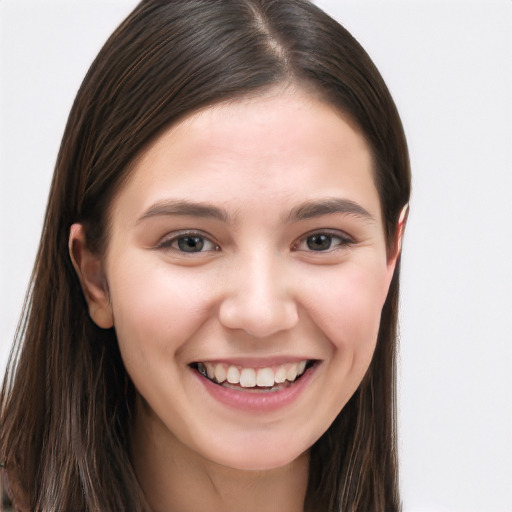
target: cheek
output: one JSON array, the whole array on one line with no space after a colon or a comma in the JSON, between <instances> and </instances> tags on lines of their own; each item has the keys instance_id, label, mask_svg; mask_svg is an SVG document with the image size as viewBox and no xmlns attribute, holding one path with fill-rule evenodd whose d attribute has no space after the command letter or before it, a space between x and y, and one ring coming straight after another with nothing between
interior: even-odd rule
<instances>
[{"instance_id":1,"label":"cheek","mask_svg":"<svg viewBox=\"0 0 512 512\"><path fill-rule=\"evenodd\" d=\"M387 280L385 266L376 266L368 267L354 264L335 270L325 282L330 283L320 293L315 295L309 302L309 308L311 317L327 338L336 348L345 351L352 351L355 357L360 353L366 360L373 352L378 334L381 312L387 292Z\"/></svg>"},{"instance_id":2,"label":"cheek","mask_svg":"<svg viewBox=\"0 0 512 512\"><path fill-rule=\"evenodd\" d=\"M169 266L149 265L136 261L124 266L118 265L110 279L111 299L114 316L114 324L123 356L148 358L155 349L162 353L173 356L178 348L187 341L204 319L207 299L205 295L204 279L196 279L187 272L181 272L177 269L170 270Z\"/></svg>"}]
</instances>

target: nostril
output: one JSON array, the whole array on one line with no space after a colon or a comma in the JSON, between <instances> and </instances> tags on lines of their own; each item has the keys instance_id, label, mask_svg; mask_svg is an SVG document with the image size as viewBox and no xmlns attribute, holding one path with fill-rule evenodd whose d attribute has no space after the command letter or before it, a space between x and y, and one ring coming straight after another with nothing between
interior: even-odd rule
<instances>
[{"instance_id":1,"label":"nostril","mask_svg":"<svg viewBox=\"0 0 512 512\"><path fill-rule=\"evenodd\" d=\"M278 332L288 330L294 327L297 323L299 318L297 310L294 304L266 304L257 306L249 307L233 304L224 304L220 311L219 317L222 324L229 329L239 329L244 331L251 336L256 338L267 337Z\"/></svg>"}]
</instances>

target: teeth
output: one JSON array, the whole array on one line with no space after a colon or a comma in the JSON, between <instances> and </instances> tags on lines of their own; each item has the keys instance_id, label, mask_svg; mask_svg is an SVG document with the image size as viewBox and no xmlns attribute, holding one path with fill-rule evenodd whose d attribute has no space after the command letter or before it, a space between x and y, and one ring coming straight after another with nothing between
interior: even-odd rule
<instances>
[{"instance_id":1,"label":"teeth","mask_svg":"<svg viewBox=\"0 0 512 512\"><path fill-rule=\"evenodd\" d=\"M232 384L238 384L240 381L240 371L234 366L230 366L227 372L227 381Z\"/></svg>"},{"instance_id":2,"label":"teeth","mask_svg":"<svg viewBox=\"0 0 512 512\"><path fill-rule=\"evenodd\" d=\"M298 376L302 375L306 368L307 360L295 363L288 363L281 365L256 369L252 368L242 368L232 365L227 365L223 363L198 363L197 367L198 371L212 380L220 384L225 382L245 388L252 388L256 387L267 388L271 388L278 384L282 384L286 382L294 382Z\"/></svg>"},{"instance_id":3,"label":"teeth","mask_svg":"<svg viewBox=\"0 0 512 512\"><path fill-rule=\"evenodd\" d=\"M298 371L298 369L297 365L291 365L288 369L286 375L287 380L289 381L293 381L296 379Z\"/></svg>"},{"instance_id":4,"label":"teeth","mask_svg":"<svg viewBox=\"0 0 512 512\"><path fill-rule=\"evenodd\" d=\"M286 369L284 366L280 366L276 372L274 378L276 383L284 383L286 380L286 373L287 375Z\"/></svg>"},{"instance_id":5,"label":"teeth","mask_svg":"<svg viewBox=\"0 0 512 512\"><path fill-rule=\"evenodd\" d=\"M264 369L259 369L256 375L256 384L261 387L272 387L274 384L274 371L270 368L262 368Z\"/></svg>"},{"instance_id":6,"label":"teeth","mask_svg":"<svg viewBox=\"0 0 512 512\"><path fill-rule=\"evenodd\" d=\"M254 387L256 384L256 373L254 369L250 368L245 368L241 371L240 378L240 385L245 388Z\"/></svg>"},{"instance_id":7,"label":"teeth","mask_svg":"<svg viewBox=\"0 0 512 512\"><path fill-rule=\"evenodd\" d=\"M215 376L215 367L212 365L206 365L206 369L208 378L212 380Z\"/></svg>"},{"instance_id":8,"label":"teeth","mask_svg":"<svg viewBox=\"0 0 512 512\"><path fill-rule=\"evenodd\" d=\"M226 370L223 365L217 365L215 368L215 378L219 384L225 381L227 377L227 373Z\"/></svg>"}]
</instances>

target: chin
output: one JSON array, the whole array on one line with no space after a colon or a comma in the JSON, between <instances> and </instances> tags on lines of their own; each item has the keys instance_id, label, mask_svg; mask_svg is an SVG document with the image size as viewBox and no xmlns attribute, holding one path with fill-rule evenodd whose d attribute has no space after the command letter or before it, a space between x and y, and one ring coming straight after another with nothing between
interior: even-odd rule
<instances>
[{"instance_id":1,"label":"chin","mask_svg":"<svg viewBox=\"0 0 512 512\"><path fill-rule=\"evenodd\" d=\"M243 443L230 443L230 450L221 449L216 453L210 453L208 457L212 462L235 470L248 471L269 471L274 470L288 466L308 454L310 446L302 447L288 447L285 442L259 442L255 440L251 441L246 441ZM293 437L289 435L288 438Z\"/></svg>"}]
</instances>

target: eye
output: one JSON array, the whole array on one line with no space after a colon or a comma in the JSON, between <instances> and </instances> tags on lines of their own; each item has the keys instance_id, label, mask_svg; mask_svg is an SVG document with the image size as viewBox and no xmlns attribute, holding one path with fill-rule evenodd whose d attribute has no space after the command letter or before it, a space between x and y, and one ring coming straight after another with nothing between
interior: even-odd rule
<instances>
[{"instance_id":1,"label":"eye","mask_svg":"<svg viewBox=\"0 0 512 512\"><path fill-rule=\"evenodd\" d=\"M293 250L300 251L328 252L342 246L346 246L354 242L353 240L347 236L337 232L336 234L328 232L316 232L305 237L296 242L293 247Z\"/></svg>"},{"instance_id":2,"label":"eye","mask_svg":"<svg viewBox=\"0 0 512 512\"><path fill-rule=\"evenodd\" d=\"M158 244L157 248L168 249L183 253L197 253L215 251L220 250L220 247L204 235L191 232L180 233L172 235Z\"/></svg>"}]
</instances>

